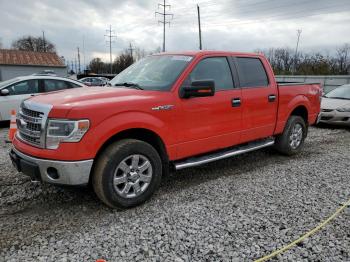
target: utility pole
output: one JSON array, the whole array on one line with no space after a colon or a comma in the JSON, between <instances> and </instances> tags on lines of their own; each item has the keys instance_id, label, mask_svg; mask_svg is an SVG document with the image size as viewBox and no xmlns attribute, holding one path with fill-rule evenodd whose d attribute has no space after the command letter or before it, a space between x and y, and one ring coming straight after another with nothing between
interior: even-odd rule
<instances>
[{"instance_id":1,"label":"utility pole","mask_svg":"<svg viewBox=\"0 0 350 262\"><path fill-rule=\"evenodd\" d=\"M128 50L130 51L130 55L134 62L133 55L133 50L135 50L135 48L133 48L131 42L129 44L129 49Z\"/></svg>"},{"instance_id":2,"label":"utility pole","mask_svg":"<svg viewBox=\"0 0 350 262\"><path fill-rule=\"evenodd\" d=\"M75 71L76 76L78 74L77 69L77 60L75 56L74 60L75 70Z\"/></svg>"},{"instance_id":3,"label":"utility pole","mask_svg":"<svg viewBox=\"0 0 350 262\"><path fill-rule=\"evenodd\" d=\"M83 35L83 64L84 74L86 69L85 52L85 35Z\"/></svg>"},{"instance_id":4,"label":"utility pole","mask_svg":"<svg viewBox=\"0 0 350 262\"><path fill-rule=\"evenodd\" d=\"M199 50L202 50L202 42L201 27L201 23L200 12L200 8L198 4L197 5L197 9L198 19L199 35Z\"/></svg>"},{"instance_id":5,"label":"utility pole","mask_svg":"<svg viewBox=\"0 0 350 262\"><path fill-rule=\"evenodd\" d=\"M302 32L301 28L300 30L299 28L297 31L297 40L295 52L294 61L294 65L293 74L297 73L296 72L297 61L298 51L300 36Z\"/></svg>"},{"instance_id":6,"label":"utility pole","mask_svg":"<svg viewBox=\"0 0 350 262\"><path fill-rule=\"evenodd\" d=\"M46 32L42 31L43 37L43 52L46 52L46 46L45 33Z\"/></svg>"},{"instance_id":7,"label":"utility pole","mask_svg":"<svg viewBox=\"0 0 350 262\"><path fill-rule=\"evenodd\" d=\"M107 34L107 35L104 36L109 38L109 40L107 40L107 43L109 43L110 53L110 72L112 75L112 43L116 42L111 39L116 38L116 35L112 35L114 34L114 30L113 32L112 28L110 24L110 28L106 30Z\"/></svg>"},{"instance_id":8,"label":"utility pole","mask_svg":"<svg viewBox=\"0 0 350 262\"><path fill-rule=\"evenodd\" d=\"M157 14L163 16L163 21L159 20L158 19L158 23L164 24L163 25L163 47L162 51L165 52L165 28L166 24L169 24L170 27L170 22L166 20L166 17L170 15L173 20L173 14L169 13L166 13L166 8L171 8L171 5L167 5L166 2L166 0L163 0L163 4L158 4L158 10L160 6L161 7L163 8L163 12L155 12L155 16L157 16Z\"/></svg>"},{"instance_id":9,"label":"utility pole","mask_svg":"<svg viewBox=\"0 0 350 262\"><path fill-rule=\"evenodd\" d=\"M77 48L77 52L78 60L78 72L80 75L81 71L80 56L80 51L78 46Z\"/></svg>"},{"instance_id":10,"label":"utility pole","mask_svg":"<svg viewBox=\"0 0 350 262\"><path fill-rule=\"evenodd\" d=\"M74 71L74 69L73 60L71 60L71 71L75 72Z\"/></svg>"}]
</instances>

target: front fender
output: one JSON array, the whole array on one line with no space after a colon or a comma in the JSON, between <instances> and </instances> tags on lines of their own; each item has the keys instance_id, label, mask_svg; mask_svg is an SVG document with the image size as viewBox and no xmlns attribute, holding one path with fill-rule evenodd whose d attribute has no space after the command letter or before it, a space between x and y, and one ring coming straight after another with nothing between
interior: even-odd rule
<instances>
[{"instance_id":1,"label":"front fender","mask_svg":"<svg viewBox=\"0 0 350 262\"><path fill-rule=\"evenodd\" d=\"M123 131L130 129L146 129L151 131L158 135L162 140L166 147L170 145L175 144L175 137L171 134L174 132L169 124L163 119L156 117L151 114L143 112L131 111L126 112L122 112L112 116L105 119L96 126L90 131L92 136L96 138L93 143L93 148L96 149L95 155L104 143L112 137L117 134Z\"/></svg>"}]
</instances>

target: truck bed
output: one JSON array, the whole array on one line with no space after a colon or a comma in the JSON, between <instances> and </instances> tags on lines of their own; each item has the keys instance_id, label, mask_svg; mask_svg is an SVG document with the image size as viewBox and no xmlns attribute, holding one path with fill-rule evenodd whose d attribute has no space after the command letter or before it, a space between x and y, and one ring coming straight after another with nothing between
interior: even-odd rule
<instances>
[{"instance_id":1,"label":"truck bed","mask_svg":"<svg viewBox=\"0 0 350 262\"><path fill-rule=\"evenodd\" d=\"M318 84L316 85L321 85L321 83L313 82L295 82L281 81L277 81L278 86L286 86L301 85L313 85Z\"/></svg>"}]
</instances>

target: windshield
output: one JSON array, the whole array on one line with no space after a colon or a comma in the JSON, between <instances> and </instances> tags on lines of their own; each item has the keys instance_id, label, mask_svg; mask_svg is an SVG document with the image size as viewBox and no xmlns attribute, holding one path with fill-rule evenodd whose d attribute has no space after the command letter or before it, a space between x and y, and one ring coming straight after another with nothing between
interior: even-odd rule
<instances>
[{"instance_id":1,"label":"windshield","mask_svg":"<svg viewBox=\"0 0 350 262\"><path fill-rule=\"evenodd\" d=\"M147 57L141 60L127 68L111 80L110 83L113 86L119 86L125 83L129 86L136 85L141 89L148 90L158 90L165 91L169 90L177 78L185 68L192 59L192 56L176 55L156 55Z\"/></svg>"},{"instance_id":2,"label":"windshield","mask_svg":"<svg viewBox=\"0 0 350 262\"><path fill-rule=\"evenodd\" d=\"M326 97L329 98L347 99L350 99L350 85L343 85L333 90L326 94Z\"/></svg>"},{"instance_id":3,"label":"windshield","mask_svg":"<svg viewBox=\"0 0 350 262\"><path fill-rule=\"evenodd\" d=\"M20 80L19 78L15 78L1 82L0 83L0 89L1 89L7 86Z\"/></svg>"}]
</instances>

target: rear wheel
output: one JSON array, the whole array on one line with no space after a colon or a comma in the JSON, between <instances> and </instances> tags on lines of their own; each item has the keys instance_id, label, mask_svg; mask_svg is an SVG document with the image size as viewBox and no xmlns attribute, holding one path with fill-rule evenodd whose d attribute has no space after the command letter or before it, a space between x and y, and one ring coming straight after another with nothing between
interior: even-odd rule
<instances>
[{"instance_id":1,"label":"rear wheel","mask_svg":"<svg viewBox=\"0 0 350 262\"><path fill-rule=\"evenodd\" d=\"M93 187L98 197L107 205L113 208L118 207L126 208L138 205L149 199L154 192L159 186L161 179L162 169L162 165L160 157L157 151L149 144L142 141L131 139L126 139L114 143L107 147L102 153L99 158L93 174Z\"/></svg>"},{"instance_id":2,"label":"rear wheel","mask_svg":"<svg viewBox=\"0 0 350 262\"><path fill-rule=\"evenodd\" d=\"M288 120L284 130L282 134L277 136L275 140L275 149L281 153L287 155L293 155L299 152L302 148L306 137L308 132L306 124L303 118L299 116L291 116Z\"/></svg>"}]
</instances>

